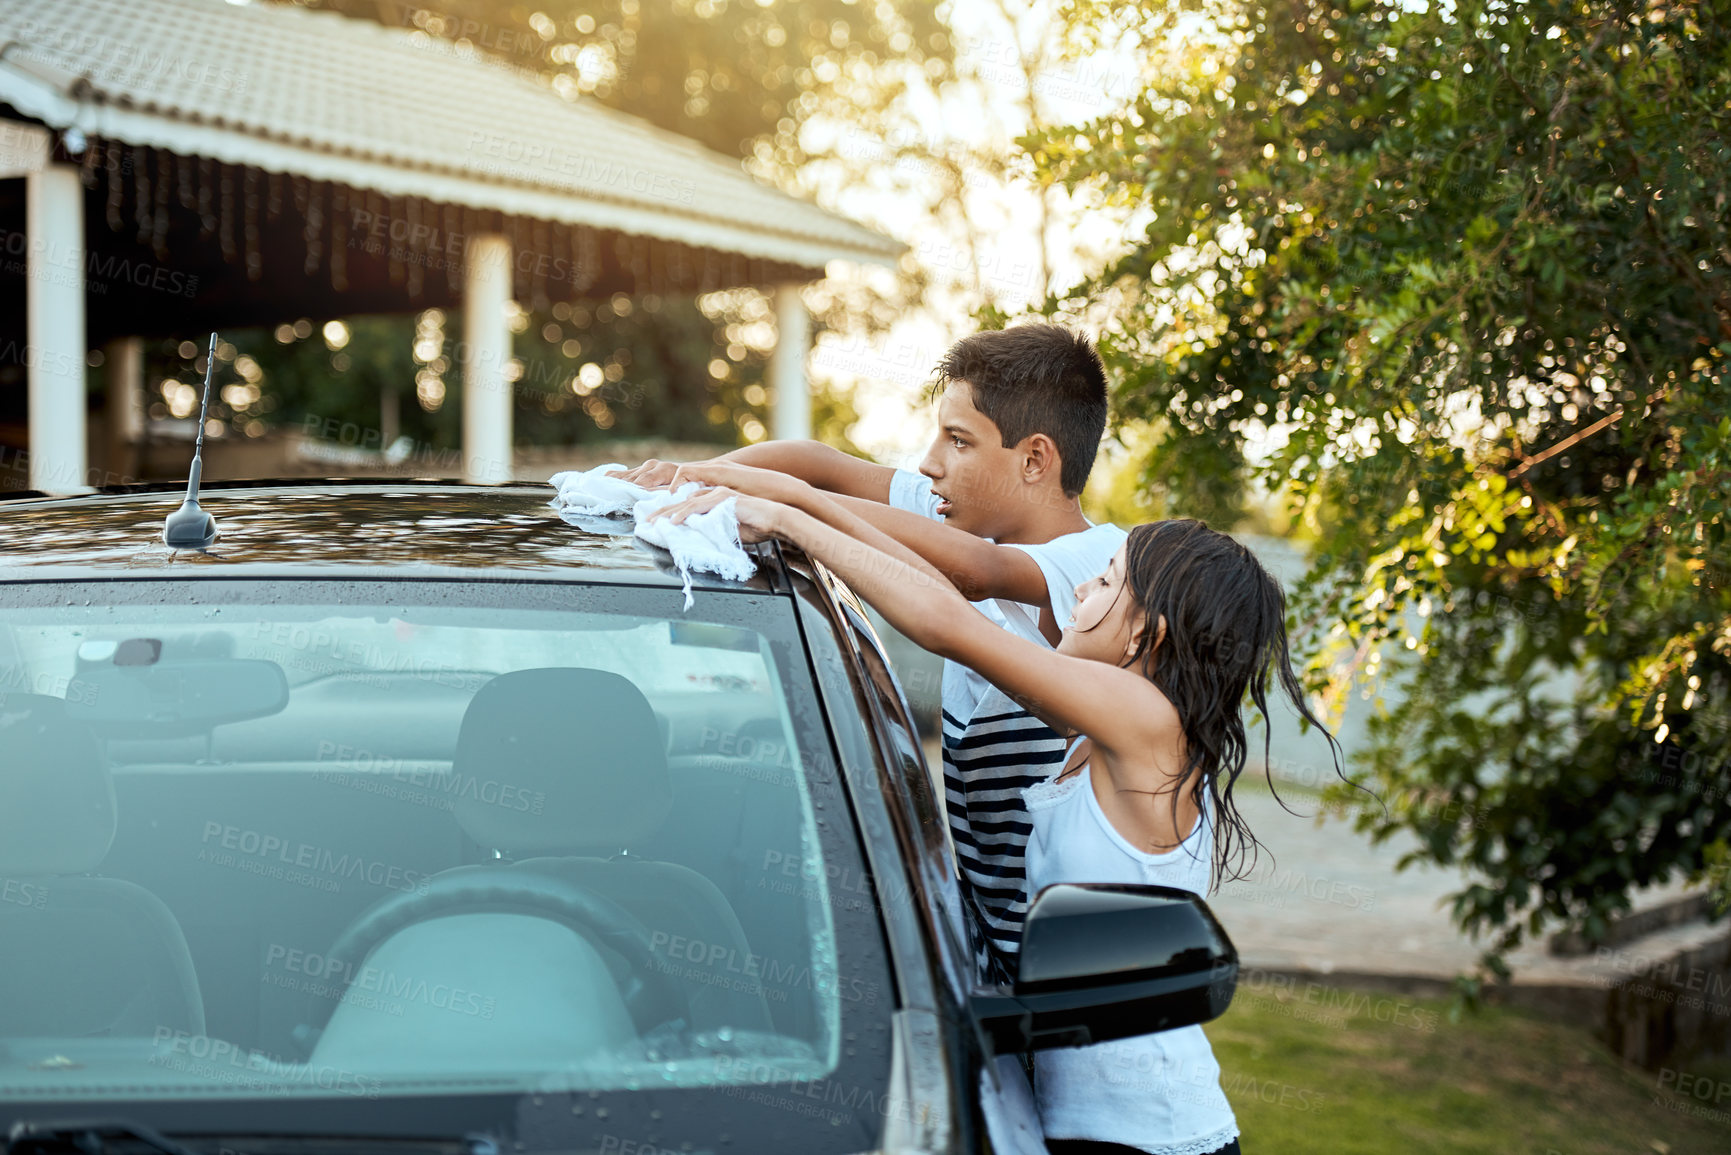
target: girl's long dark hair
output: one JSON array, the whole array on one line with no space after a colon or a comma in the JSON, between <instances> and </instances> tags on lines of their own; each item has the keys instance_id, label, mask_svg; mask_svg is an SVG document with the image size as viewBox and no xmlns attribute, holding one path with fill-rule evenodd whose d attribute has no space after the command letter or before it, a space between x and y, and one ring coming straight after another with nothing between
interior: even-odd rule
<instances>
[{"instance_id":1,"label":"girl's long dark hair","mask_svg":"<svg viewBox=\"0 0 1731 1155\"><path fill-rule=\"evenodd\" d=\"M1127 585L1149 622L1130 664L1161 690L1176 708L1186 741L1186 767L1172 798L1175 816L1181 790L1189 790L1205 817L1211 813L1216 851L1211 868L1212 887L1247 876L1254 867L1260 845L1232 801L1233 787L1247 764L1248 745L1242 704L1247 693L1263 717L1265 733L1264 773L1269 776L1273 721L1267 702L1272 680L1303 719L1323 730L1339 775L1345 780L1339 744L1307 706L1301 685L1291 666L1282 587L1244 545L1194 519L1175 519L1138 526L1130 531L1126 547ZM1157 624L1165 618L1165 636L1160 639Z\"/></svg>"}]
</instances>

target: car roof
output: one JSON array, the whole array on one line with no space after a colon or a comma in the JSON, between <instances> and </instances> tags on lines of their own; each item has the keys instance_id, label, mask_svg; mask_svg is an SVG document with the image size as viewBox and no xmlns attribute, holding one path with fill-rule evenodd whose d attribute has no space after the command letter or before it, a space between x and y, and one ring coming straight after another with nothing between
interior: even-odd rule
<instances>
[{"instance_id":1,"label":"car roof","mask_svg":"<svg viewBox=\"0 0 1731 1155\"><path fill-rule=\"evenodd\" d=\"M468 485L449 481L206 483L199 502L216 520L220 537L208 553L170 549L161 539L163 521L185 497L182 485L115 489L74 497L29 496L0 502L0 581L185 577L482 577L492 574L532 580L576 580L679 587L684 580L666 552L631 536L629 519L585 519L583 526L566 523L550 505L553 490L545 484ZM760 566L758 575L744 583L693 572L693 589L774 589L767 571L780 567L772 550L751 546Z\"/></svg>"}]
</instances>

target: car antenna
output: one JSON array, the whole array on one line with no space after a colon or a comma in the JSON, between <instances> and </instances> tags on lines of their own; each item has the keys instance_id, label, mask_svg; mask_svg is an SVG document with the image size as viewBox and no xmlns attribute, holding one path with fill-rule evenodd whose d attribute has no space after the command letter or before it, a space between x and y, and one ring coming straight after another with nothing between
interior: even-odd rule
<instances>
[{"instance_id":1,"label":"car antenna","mask_svg":"<svg viewBox=\"0 0 1731 1155\"><path fill-rule=\"evenodd\" d=\"M197 428L194 455L192 460L186 495L180 507L167 517L163 530L163 540L169 547L201 550L208 549L218 536L214 518L199 506L198 493L202 470L202 448L208 404L215 367L218 336L213 330L210 339L205 378Z\"/></svg>"}]
</instances>

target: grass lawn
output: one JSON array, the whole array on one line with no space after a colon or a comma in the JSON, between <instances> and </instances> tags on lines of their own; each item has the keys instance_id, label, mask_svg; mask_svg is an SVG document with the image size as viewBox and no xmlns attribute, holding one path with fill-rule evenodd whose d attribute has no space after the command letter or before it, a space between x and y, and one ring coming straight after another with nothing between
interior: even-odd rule
<instances>
[{"instance_id":1,"label":"grass lawn","mask_svg":"<svg viewBox=\"0 0 1731 1155\"><path fill-rule=\"evenodd\" d=\"M1445 1001L1304 987L1291 991L1241 990L1227 1014L1205 1027L1222 1069L1222 1084L1238 1117L1245 1155L1461 1153L1724 1155L1731 1150L1731 1060L1679 1061L1667 1072L1643 1072L1614 1060L1586 1029L1495 1006L1451 1025Z\"/></svg>"}]
</instances>

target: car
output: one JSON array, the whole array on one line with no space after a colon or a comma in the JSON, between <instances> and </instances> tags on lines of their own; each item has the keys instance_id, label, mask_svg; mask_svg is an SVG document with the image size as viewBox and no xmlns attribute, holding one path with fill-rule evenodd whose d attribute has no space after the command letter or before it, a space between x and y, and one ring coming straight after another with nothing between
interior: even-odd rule
<instances>
[{"instance_id":1,"label":"car","mask_svg":"<svg viewBox=\"0 0 1731 1155\"><path fill-rule=\"evenodd\" d=\"M335 1152L833 1153L985 1151L997 1100L994 1057L1205 1022L1231 1001L1237 955L1200 898L1163 888L1058 886L1037 896L1014 987L979 985L939 798L901 690L859 600L817 562L776 542L752 546L756 576L739 581L685 575L621 523L568 525L550 508L547 486L388 481L205 485L218 536L208 550L170 548L161 528L179 493L154 486L0 502L0 1083L10 1151Z\"/></svg>"}]
</instances>

